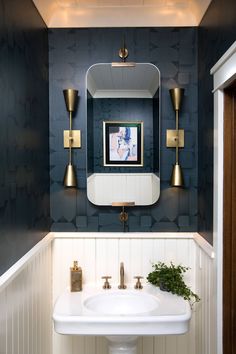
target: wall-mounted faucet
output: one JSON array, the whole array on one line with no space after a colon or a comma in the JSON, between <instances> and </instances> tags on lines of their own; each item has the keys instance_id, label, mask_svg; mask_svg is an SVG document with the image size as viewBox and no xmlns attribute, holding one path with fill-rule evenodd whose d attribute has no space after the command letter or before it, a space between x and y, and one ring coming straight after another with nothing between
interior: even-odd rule
<instances>
[{"instance_id":1,"label":"wall-mounted faucet","mask_svg":"<svg viewBox=\"0 0 236 354\"><path fill-rule=\"evenodd\" d=\"M124 283L124 264L122 261L120 264L120 285L117 287L120 289L126 289L126 285Z\"/></svg>"}]
</instances>

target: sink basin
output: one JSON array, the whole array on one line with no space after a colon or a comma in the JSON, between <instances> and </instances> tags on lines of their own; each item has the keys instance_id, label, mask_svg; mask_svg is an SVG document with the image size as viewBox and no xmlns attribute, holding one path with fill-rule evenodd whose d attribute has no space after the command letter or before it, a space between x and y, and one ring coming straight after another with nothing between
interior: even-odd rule
<instances>
[{"instance_id":1,"label":"sink basin","mask_svg":"<svg viewBox=\"0 0 236 354\"><path fill-rule=\"evenodd\" d=\"M112 289L108 290L99 289L95 286L85 286L82 292L72 293L67 289L59 296L54 307L53 318L55 331L62 334L108 336L124 336L180 334L188 332L191 315L189 303L182 298L173 294L162 291L158 288L148 284L141 290L134 290L132 285L125 290Z\"/></svg>"},{"instance_id":2,"label":"sink basin","mask_svg":"<svg viewBox=\"0 0 236 354\"><path fill-rule=\"evenodd\" d=\"M159 302L158 298L148 294L139 292L139 291L120 290L116 292L111 292L107 291L106 293L98 294L90 297L84 301L84 305L87 309L99 314L108 315L120 315L124 316L133 315L141 315L150 313L155 310L159 306Z\"/></svg>"}]
</instances>

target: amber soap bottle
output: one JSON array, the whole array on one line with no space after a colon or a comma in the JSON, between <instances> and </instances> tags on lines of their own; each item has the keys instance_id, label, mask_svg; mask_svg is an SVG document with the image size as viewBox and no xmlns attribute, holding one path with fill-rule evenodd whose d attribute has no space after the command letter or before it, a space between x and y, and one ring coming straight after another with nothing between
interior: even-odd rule
<instances>
[{"instance_id":1,"label":"amber soap bottle","mask_svg":"<svg viewBox=\"0 0 236 354\"><path fill-rule=\"evenodd\" d=\"M73 267L70 268L70 286L71 292L77 292L82 291L82 271L81 267L78 266L78 262L76 261L73 262Z\"/></svg>"}]
</instances>

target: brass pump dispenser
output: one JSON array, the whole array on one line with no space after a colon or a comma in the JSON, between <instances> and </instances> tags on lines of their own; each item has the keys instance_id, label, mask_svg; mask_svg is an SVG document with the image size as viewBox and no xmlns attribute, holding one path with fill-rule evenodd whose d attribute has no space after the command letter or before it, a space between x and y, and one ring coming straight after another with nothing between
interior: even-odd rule
<instances>
[{"instance_id":1,"label":"brass pump dispenser","mask_svg":"<svg viewBox=\"0 0 236 354\"><path fill-rule=\"evenodd\" d=\"M73 262L73 267L70 268L70 284L71 292L77 292L82 291L82 271L81 267L78 267L78 262L76 261Z\"/></svg>"}]
</instances>

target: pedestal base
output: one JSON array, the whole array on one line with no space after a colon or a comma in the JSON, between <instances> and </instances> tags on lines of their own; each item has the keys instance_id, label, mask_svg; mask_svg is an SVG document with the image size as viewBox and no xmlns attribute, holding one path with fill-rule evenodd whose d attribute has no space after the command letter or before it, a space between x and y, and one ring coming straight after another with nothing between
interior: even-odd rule
<instances>
[{"instance_id":1,"label":"pedestal base","mask_svg":"<svg viewBox=\"0 0 236 354\"><path fill-rule=\"evenodd\" d=\"M137 341L138 337L136 336L106 336L107 340L108 338L109 354L137 354Z\"/></svg>"}]
</instances>

